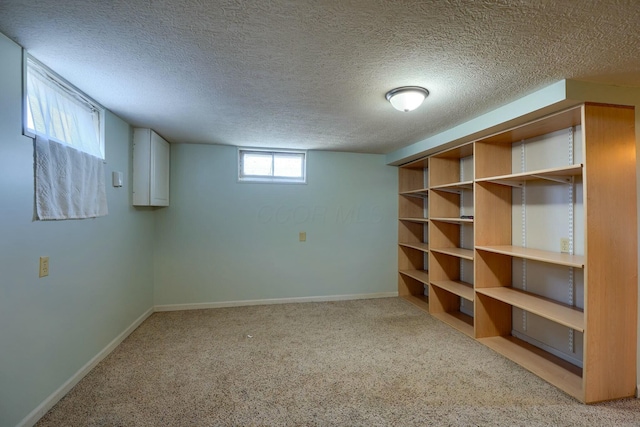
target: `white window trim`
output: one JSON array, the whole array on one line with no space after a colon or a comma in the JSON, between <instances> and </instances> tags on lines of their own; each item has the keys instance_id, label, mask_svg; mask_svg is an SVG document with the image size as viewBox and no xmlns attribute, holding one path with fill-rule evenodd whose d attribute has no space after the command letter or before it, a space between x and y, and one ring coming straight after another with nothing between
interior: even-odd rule
<instances>
[{"instance_id":1,"label":"white window trim","mask_svg":"<svg viewBox=\"0 0 640 427\"><path fill-rule=\"evenodd\" d=\"M28 129L28 119L27 86L28 60L31 61L53 78L61 88L99 112L100 121L99 140L101 152L104 153L104 159L106 164L105 122L106 109L100 104L87 95L82 91L28 53L26 49L23 49L22 62L22 132L24 136L35 139L36 135ZM55 141L57 142L64 143L64 141Z\"/></svg>"},{"instance_id":2,"label":"white window trim","mask_svg":"<svg viewBox=\"0 0 640 427\"><path fill-rule=\"evenodd\" d=\"M307 150L292 150L280 149L262 148L238 147L237 153L238 181L240 183L259 183L292 184L307 184ZM300 178L269 176L242 175L242 157L244 152L249 153L263 153L275 155L280 154L300 154L303 156L302 171L302 177Z\"/></svg>"}]
</instances>

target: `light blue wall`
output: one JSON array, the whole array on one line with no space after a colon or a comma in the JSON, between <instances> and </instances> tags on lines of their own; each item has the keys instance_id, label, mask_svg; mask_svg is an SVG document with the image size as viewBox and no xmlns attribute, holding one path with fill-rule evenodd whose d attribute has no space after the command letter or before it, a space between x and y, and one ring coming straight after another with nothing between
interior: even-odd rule
<instances>
[{"instance_id":1,"label":"light blue wall","mask_svg":"<svg viewBox=\"0 0 640 427\"><path fill-rule=\"evenodd\" d=\"M176 145L172 147L171 207L163 209L136 209L131 206L131 127L109 112L106 117L107 179L114 170L124 172L124 188L107 187L109 215L98 219L55 222L33 221L33 141L21 135L21 48L0 33L0 426L15 426L154 304L154 275L156 304L172 304L380 293L396 292L397 169L386 165L384 156L310 151L308 158L308 185L237 184L236 149L228 146ZM50 277L38 279L38 257L50 256ZM298 242L298 232L307 232L307 243Z\"/></svg>"},{"instance_id":2,"label":"light blue wall","mask_svg":"<svg viewBox=\"0 0 640 427\"><path fill-rule=\"evenodd\" d=\"M109 216L97 219L55 222L33 222L34 187L33 149L31 140L21 135L21 48L0 34L0 426L15 426L109 343L152 306L153 290L153 211L135 211L130 203L131 192L130 127L114 115L107 113L106 126L107 174L116 169L125 173L125 187L120 189L107 186ZM50 256L50 277L38 279L38 261L40 256Z\"/></svg>"},{"instance_id":3,"label":"light blue wall","mask_svg":"<svg viewBox=\"0 0 640 427\"><path fill-rule=\"evenodd\" d=\"M308 152L308 184L302 185L237 183L237 149L232 147L179 144L171 146L171 207L156 212L155 305L220 302L263 299L397 292L397 168L385 165L385 156L328 152ZM298 241L300 231L307 232L307 242Z\"/></svg>"}]
</instances>

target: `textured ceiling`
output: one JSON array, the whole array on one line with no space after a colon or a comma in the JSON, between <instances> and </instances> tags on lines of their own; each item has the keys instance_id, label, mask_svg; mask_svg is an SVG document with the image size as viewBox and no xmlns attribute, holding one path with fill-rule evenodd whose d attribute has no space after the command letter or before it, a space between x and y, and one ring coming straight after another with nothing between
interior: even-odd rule
<instances>
[{"instance_id":1,"label":"textured ceiling","mask_svg":"<svg viewBox=\"0 0 640 427\"><path fill-rule=\"evenodd\" d=\"M172 142L205 143L386 153L423 139L564 78L640 87L640 1L636 0L503 0L485 1L289 0L77 0L55 1L0 0L0 31L110 110L136 126L152 127ZM421 108L408 114L395 111L383 96L389 89L406 85L425 86L431 93Z\"/></svg>"}]
</instances>

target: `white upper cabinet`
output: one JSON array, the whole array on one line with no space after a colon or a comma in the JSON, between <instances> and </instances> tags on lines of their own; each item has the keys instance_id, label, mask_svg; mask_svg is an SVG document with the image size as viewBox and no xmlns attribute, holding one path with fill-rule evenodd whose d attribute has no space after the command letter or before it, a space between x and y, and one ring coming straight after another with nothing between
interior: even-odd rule
<instances>
[{"instance_id":1,"label":"white upper cabinet","mask_svg":"<svg viewBox=\"0 0 640 427\"><path fill-rule=\"evenodd\" d=\"M170 144L151 129L141 128L135 128L134 133L133 162L133 206L169 206L170 150Z\"/></svg>"}]
</instances>

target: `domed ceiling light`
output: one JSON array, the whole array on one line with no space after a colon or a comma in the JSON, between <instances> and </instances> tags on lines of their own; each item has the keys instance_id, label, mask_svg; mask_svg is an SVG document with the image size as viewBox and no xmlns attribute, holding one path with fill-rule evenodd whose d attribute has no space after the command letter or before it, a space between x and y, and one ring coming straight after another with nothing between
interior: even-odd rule
<instances>
[{"instance_id":1,"label":"domed ceiling light","mask_svg":"<svg viewBox=\"0 0 640 427\"><path fill-rule=\"evenodd\" d=\"M415 86L406 86L393 89L386 94L386 98L394 108L400 111L407 112L414 110L420 106L429 93L427 89Z\"/></svg>"}]
</instances>

